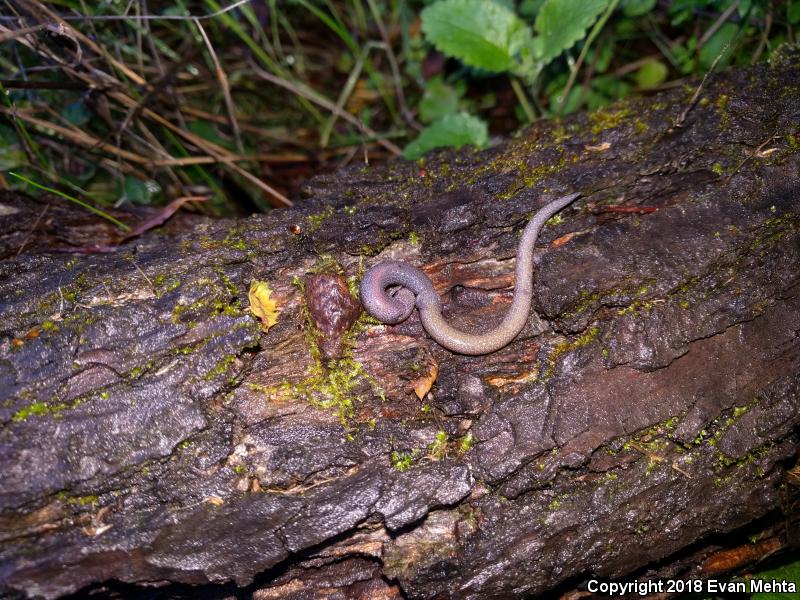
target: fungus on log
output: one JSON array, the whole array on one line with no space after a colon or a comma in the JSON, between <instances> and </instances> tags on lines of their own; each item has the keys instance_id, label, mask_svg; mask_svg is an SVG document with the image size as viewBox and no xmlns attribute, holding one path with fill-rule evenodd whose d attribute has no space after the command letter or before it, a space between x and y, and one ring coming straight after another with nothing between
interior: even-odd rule
<instances>
[{"instance_id":1,"label":"fungus on log","mask_svg":"<svg viewBox=\"0 0 800 600\"><path fill-rule=\"evenodd\" d=\"M489 151L436 152L424 164L397 162L378 169L358 168L312 181L302 206L242 220L198 220L170 237L149 233L109 253L78 256L47 251L71 235L67 220L34 224L44 202L4 193L0 203L0 470L0 594L54 599L81 590L152 594L145 586L164 585L165 593L220 596L246 586L255 598L298 598L313 592L384 598L511 598L579 587L590 577L716 575L738 564L712 555L748 523L762 533L761 554L781 549L798 523L778 513L798 484L781 485L797 459L800 373L800 59L789 49L769 64L713 76L690 107L695 88L677 90L553 122L542 122ZM444 300L446 318L462 329L480 330L500 321L510 302L516 235L543 201L574 191L584 195L544 228L536 252L534 311L521 334L502 350L479 358L453 354L427 338L416 315L391 328L356 315L348 298L366 267L389 257L423 267ZM278 319L270 328L247 309L248 288L254 280L266 285Z\"/></svg>"}]
</instances>

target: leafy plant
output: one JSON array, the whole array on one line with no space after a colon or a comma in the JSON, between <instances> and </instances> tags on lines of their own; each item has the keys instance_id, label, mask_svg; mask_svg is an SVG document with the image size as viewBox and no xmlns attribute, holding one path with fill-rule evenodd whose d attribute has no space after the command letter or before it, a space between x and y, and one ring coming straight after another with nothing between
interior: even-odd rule
<instances>
[{"instance_id":1,"label":"leafy plant","mask_svg":"<svg viewBox=\"0 0 800 600\"><path fill-rule=\"evenodd\" d=\"M468 76L475 80L498 74L507 77L518 101L517 109L523 120L530 120L538 116L565 114L584 107L594 109L637 90L651 90L667 84L671 76L698 74L733 63L744 64L764 56L783 39L774 28L760 31L761 23L776 17L773 5L765 0L679 0L660 6L656 0L523 0L518 3L496 0L438 0L421 11L422 29L428 42L438 50L469 68ZM785 23L791 38L791 27L800 20L800 0L789 0L780 23ZM649 54L637 64L636 57L627 58L627 49L634 46ZM434 85L464 81L464 72L457 78L438 80ZM578 77L582 71L588 71L582 80ZM463 112L465 101L456 110Z\"/></svg>"},{"instance_id":2,"label":"leafy plant","mask_svg":"<svg viewBox=\"0 0 800 600\"><path fill-rule=\"evenodd\" d=\"M758 572L753 575L754 578L769 581L774 580L779 581L794 582L796 587L800 587L800 556L795 556L791 561L772 569ZM789 600L797 597L796 594L777 592L756 592L751 595L751 600Z\"/></svg>"},{"instance_id":3,"label":"leafy plant","mask_svg":"<svg viewBox=\"0 0 800 600\"><path fill-rule=\"evenodd\" d=\"M480 147L488 146L488 128L486 122L474 116L462 112L454 114L448 114L438 119L431 125L423 130L415 140L405 147L404 156L409 160L417 159L427 152L435 148L444 147L458 148L470 144Z\"/></svg>"},{"instance_id":4,"label":"leafy plant","mask_svg":"<svg viewBox=\"0 0 800 600\"><path fill-rule=\"evenodd\" d=\"M797 41L800 0L677 0L667 3L654 0L316 0L178 3L150 6L146 21L134 15L129 4L3 0L13 18L0 17L0 66L4 73L0 104L0 185L36 192L34 182L96 206L138 203L163 205L179 197L205 196L212 200L194 208L224 215L287 205L301 180L364 154L373 163L395 154L416 158L434 147L488 144L489 132L506 133L539 117L595 109L638 90L644 93L675 85L694 85L684 79L731 65L747 65L766 58L780 43ZM10 169L24 176L27 181L8 175Z\"/></svg>"}]
</instances>

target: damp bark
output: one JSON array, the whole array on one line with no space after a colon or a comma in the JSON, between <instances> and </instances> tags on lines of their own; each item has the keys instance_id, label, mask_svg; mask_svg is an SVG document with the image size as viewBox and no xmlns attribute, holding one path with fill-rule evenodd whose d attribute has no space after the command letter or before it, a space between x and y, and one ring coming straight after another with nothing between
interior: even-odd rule
<instances>
[{"instance_id":1,"label":"damp bark","mask_svg":"<svg viewBox=\"0 0 800 600\"><path fill-rule=\"evenodd\" d=\"M788 50L766 65L712 76L692 106L696 85L556 121L541 122L487 151L439 151L419 163L397 162L382 168L359 167L311 181L299 207L241 220L187 220L169 236L156 230L103 255L52 252L97 235L103 224L77 225L54 199L0 196L0 466L0 591L21 597L56 598L75 593L161 594L298 598L314 593L387 598L521 598L554 590L581 589L589 577L715 575L742 564L715 560L717 551L756 531L764 555L781 549L796 531L796 514L781 514L798 488L787 475L797 460L800 375L800 60ZM548 200L575 191L584 195L545 227L536 251L534 310L525 329L507 348L482 357L455 356L428 338L416 315L392 328L367 319L348 298L366 268L387 257L423 267L444 300L446 317L463 329L478 331L498 323L511 302L516 238L530 216ZM252 281L266 282L278 317L268 331L247 308ZM60 219L39 217L47 203Z\"/></svg>"}]
</instances>

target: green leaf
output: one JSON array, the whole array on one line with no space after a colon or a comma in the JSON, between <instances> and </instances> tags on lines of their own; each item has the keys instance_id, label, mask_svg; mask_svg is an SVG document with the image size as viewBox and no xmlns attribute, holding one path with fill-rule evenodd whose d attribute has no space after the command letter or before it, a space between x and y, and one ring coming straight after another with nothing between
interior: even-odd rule
<instances>
[{"instance_id":1,"label":"green leaf","mask_svg":"<svg viewBox=\"0 0 800 600\"><path fill-rule=\"evenodd\" d=\"M469 143L483 148L488 144L489 139L487 123L475 116L463 113L447 115L424 129L416 139L406 146L403 153L406 159L415 160L434 148L445 147L459 148Z\"/></svg>"},{"instance_id":2,"label":"green leaf","mask_svg":"<svg viewBox=\"0 0 800 600\"><path fill-rule=\"evenodd\" d=\"M533 19L539 11L546 0L521 0L518 11L521 16L527 19Z\"/></svg>"},{"instance_id":3,"label":"green leaf","mask_svg":"<svg viewBox=\"0 0 800 600\"><path fill-rule=\"evenodd\" d=\"M656 5L657 0L622 0L621 7L625 15L631 17L641 16L651 12Z\"/></svg>"},{"instance_id":4,"label":"green leaf","mask_svg":"<svg viewBox=\"0 0 800 600\"><path fill-rule=\"evenodd\" d=\"M656 87L666 80L668 73L668 68L662 61L654 60L646 63L636 71L636 81L639 87L646 89Z\"/></svg>"},{"instance_id":5,"label":"green leaf","mask_svg":"<svg viewBox=\"0 0 800 600\"><path fill-rule=\"evenodd\" d=\"M574 45L578 41L584 38L587 30L607 7L609 0L546 0L536 18L535 29L539 36L535 41L536 57L546 64Z\"/></svg>"},{"instance_id":6,"label":"green leaf","mask_svg":"<svg viewBox=\"0 0 800 600\"><path fill-rule=\"evenodd\" d=\"M24 151L18 147L7 146L0 149L0 171L5 171L14 169L27 163L27 159Z\"/></svg>"},{"instance_id":7,"label":"green leaf","mask_svg":"<svg viewBox=\"0 0 800 600\"><path fill-rule=\"evenodd\" d=\"M787 7L787 18L790 23L794 25L800 23L800 0L791 0Z\"/></svg>"},{"instance_id":8,"label":"green leaf","mask_svg":"<svg viewBox=\"0 0 800 600\"><path fill-rule=\"evenodd\" d=\"M515 0L490 0L495 3L507 9L512 12L516 11L515 10Z\"/></svg>"},{"instance_id":9,"label":"green leaf","mask_svg":"<svg viewBox=\"0 0 800 600\"><path fill-rule=\"evenodd\" d=\"M800 586L800 557L795 556L796 560L783 565L771 570L758 572L754 574L753 578L765 581L770 581L774 580L792 582ZM778 592L756 592L751 595L751 600L788 600L797 598L797 594Z\"/></svg>"},{"instance_id":10,"label":"green leaf","mask_svg":"<svg viewBox=\"0 0 800 600\"><path fill-rule=\"evenodd\" d=\"M752 4L752 0L740 0L737 8L737 12L740 17L744 18L753 8Z\"/></svg>"},{"instance_id":11,"label":"green leaf","mask_svg":"<svg viewBox=\"0 0 800 600\"><path fill-rule=\"evenodd\" d=\"M717 31L703 46L700 50L699 55L700 67L706 71L713 63L720 54L724 51L727 44L732 43L739 30L739 26L732 23L724 23ZM733 54L730 46L727 50L727 54L720 62L717 68L720 68L728 63Z\"/></svg>"},{"instance_id":12,"label":"green leaf","mask_svg":"<svg viewBox=\"0 0 800 600\"><path fill-rule=\"evenodd\" d=\"M187 129L191 132L201 137L218 145L225 147L229 149L233 149L232 145L229 140L223 139L219 134L215 124L208 121L189 121L187 124Z\"/></svg>"},{"instance_id":13,"label":"green leaf","mask_svg":"<svg viewBox=\"0 0 800 600\"><path fill-rule=\"evenodd\" d=\"M425 90L419 105L420 113L420 118L423 123L430 123L448 114L452 114L458 112L461 98L464 92L463 85L455 87L444 83L441 76L435 76L425 83Z\"/></svg>"},{"instance_id":14,"label":"green leaf","mask_svg":"<svg viewBox=\"0 0 800 600\"><path fill-rule=\"evenodd\" d=\"M160 191L160 187L153 181L143 181L131 175L126 175L123 184L123 192L126 199L135 204L150 204L153 194Z\"/></svg>"},{"instance_id":15,"label":"green leaf","mask_svg":"<svg viewBox=\"0 0 800 600\"><path fill-rule=\"evenodd\" d=\"M628 95L630 91L630 85L617 77L609 76L598 76L593 78L591 88L586 98L586 105L589 110L596 110L608 104L612 101L622 98Z\"/></svg>"},{"instance_id":16,"label":"green leaf","mask_svg":"<svg viewBox=\"0 0 800 600\"><path fill-rule=\"evenodd\" d=\"M444 54L457 58L469 66L493 72L505 72L520 64L516 57L531 45L532 37L530 28L509 9L499 4L482 0L440 0L422 10L422 29L426 37Z\"/></svg>"}]
</instances>

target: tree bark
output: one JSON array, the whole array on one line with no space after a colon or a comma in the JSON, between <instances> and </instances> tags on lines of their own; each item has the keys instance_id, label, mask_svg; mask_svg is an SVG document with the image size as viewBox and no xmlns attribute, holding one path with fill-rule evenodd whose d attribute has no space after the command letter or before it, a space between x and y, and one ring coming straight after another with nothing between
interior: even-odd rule
<instances>
[{"instance_id":1,"label":"tree bark","mask_svg":"<svg viewBox=\"0 0 800 600\"><path fill-rule=\"evenodd\" d=\"M535 124L518 137L482 152L438 152L419 163L398 162L377 169L357 168L311 181L304 206L241 220L199 220L171 238L153 232L103 255L47 253L54 232L68 239L72 230L62 221L33 223L42 205L5 194L0 292L0 595L53 598L92 589L101 597L154 597L148 586L162 586L160 597L231 597L510 598L583 587L589 578L711 576L742 562L708 562L726 538L715 535L755 527L772 535L750 558L785 547L797 513L779 516L798 489L786 476L798 456L800 363L800 71L797 50L787 49L769 64L712 76L692 104L695 87L623 102L591 114ZM498 323L512 300L515 236L544 201L575 191L584 195L545 227L538 243L534 309L523 333L503 350L467 358L442 349L426 335L416 315L392 328L359 315L349 291L368 267L390 256L423 267L443 299L447 318L461 328L479 331ZM251 281L266 282L278 313L269 330L248 310Z\"/></svg>"}]
</instances>

